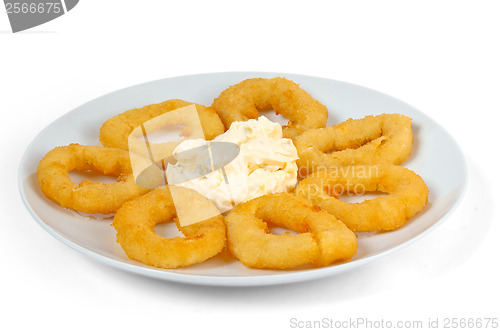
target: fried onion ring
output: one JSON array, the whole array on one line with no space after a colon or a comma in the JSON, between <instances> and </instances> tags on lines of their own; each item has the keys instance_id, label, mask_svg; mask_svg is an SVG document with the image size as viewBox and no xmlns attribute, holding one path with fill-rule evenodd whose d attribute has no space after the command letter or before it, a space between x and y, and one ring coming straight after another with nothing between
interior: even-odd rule
<instances>
[{"instance_id":1,"label":"fried onion ring","mask_svg":"<svg viewBox=\"0 0 500 332\"><path fill-rule=\"evenodd\" d=\"M47 153L40 162L37 169L37 178L40 187L45 196L64 207L87 213L99 213L106 214L116 212L125 201L148 192L150 190L139 187L135 182L130 163L129 153L121 149L93 146L84 146L77 144L66 146L57 147ZM85 180L78 184L74 183L68 174L71 170L92 171L117 177L117 183L106 184L89 180Z\"/></svg>"},{"instance_id":2,"label":"fried onion ring","mask_svg":"<svg viewBox=\"0 0 500 332\"><path fill-rule=\"evenodd\" d=\"M209 219L186 226L181 227L176 219L177 228L183 233L185 237L166 238L155 234L154 226L159 223L167 222L177 217L176 209L168 189L156 189L124 204L117 212L112 223L117 232L117 240L129 258L136 260L145 264L161 268L175 268L187 266L204 261L218 254L224 248L226 237L226 230L223 216L219 213ZM191 189L179 187L175 188L184 194L186 200L190 200L192 195L202 196ZM217 210L215 206L207 199L203 197L206 203L195 208Z\"/></svg>"},{"instance_id":3,"label":"fried onion ring","mask_svg":"<svg viewBox=\"0 0 500 332\"><path fill-rule=\"evenodd\" d=\"M361 164L375 164L384 163L399 164L405 161L410 155L412 150L413 140L411 125L411 118L398 114L384 114L375 116L367 116L361 119L351 119L330 127L308 130L294 140L300 158L297 162L301 178L319 167L326 167Z\"/></svg>"},{"instance_id":4,"label":"fried onion ring","mask_svg":"<svg viewBox=\"0 0 500 332\"><path fill-rule=\"evenodd\" d=\"M285 126L283 126L283 138L293 138L308 129L315 128L321 128L325 126L328 118L328 111L325 106L313 98L297 84L292 81L279 77L270 79L262 78L254 78L245 80L224 90L214 101L212 105L216 110L223 122L226 129L230 127L231 123L237 121L244 121L259 117L259 110L266 110L273 109L277 114L280 113L291 121Z\"/></svg>"},{"instance_id":5,"label":"fried onion ring","mask_svg":"<svg viewBox=\"0 0 500 332\"><path fill-rule=\"evenodd\" d=\"M129 136L135 128L140 126L147 121L168 112L193 104L189 102L177 99L172 99L157 104L153 104L138 108L132 109L108 119L101 127L99 135L99 139L104 146L111 147L120 148L125 150L129 150L128 142ZM212 108L197 104L195 104L203 131L206 140L210 140L224 132L224 126L221 121L215 110Z\"/></svg>"},{"instance_id":6,"label":"fried onion ring","mask_svg":"<svg viewBox=\"0 0 500 332\"><path fill-rule=\"evenodd\" d=\"M253 268L272 269L284 269L311 263L318 266L325 266L337 261L349 260L356 252L357 248L356 235L334 217L319 208L306 199L286 193L268 194L240 204L227 215L226 221L228 236L228 247L231 253L245 265ZM266 221L302 234L292 235L280 235L270 234Z\"/></svg>"},{"instance_id":7,"label":"fried onion ring","mask_svg":"<svg viewBox=\"0 0 500 332\"><path fill-rule=\"evenodd\" d=\"M379 165L356 165L318 170L300 182L295 191L296 195L305 197L343 222L347 227L356 232L387 231L393 230L402 226L412 217L424 208L428 200L428 189L421 177L410 170L403 167L390 164L381 164ZM343 193L356 194L362 194L366 192L379 192L388 193L387 196L379 197L359 203L347 203L339 199L338 195Z\"/></svg>"}]
</instances>

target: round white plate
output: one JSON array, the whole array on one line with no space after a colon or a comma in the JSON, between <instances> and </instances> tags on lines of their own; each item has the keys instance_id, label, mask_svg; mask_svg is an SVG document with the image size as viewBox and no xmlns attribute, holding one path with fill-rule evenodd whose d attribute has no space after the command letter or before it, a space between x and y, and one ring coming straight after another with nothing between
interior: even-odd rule
<instances>
[{"instance_id":1,"label":"round white plate","mask_svg":"<svg viewBox=\"0 0 500 332\"><path fill-rule=\"evenodd\" d=\"M49 233L72 248L103 263L128 271L156 278L185 283L228 286L247 286L288 283L325 277L340 273L373 261L413 243L434 228L453 212L464 195L467 181L467 172L465 160L459 147L451 136L431 118L403 102L378 92L362 87L329 79L289 74L250 72L229 72L176 77L141 84L110 93L82 105L53 122L37 135L24 154L19 171L19 184L22 197L27 208L37 222ZM151 267L129 259L116 241L116 234L110 220L93 220L61 207L44 197L36 182L36 168L41 158L54 147L74 143L99 146L98 135L101 124L110 117L132 108L175 98L208 105L227 87L248 78L284 76L298 83L315 98L327 106L330 112L328 125L341 122L349 118L357 118L384 113L399 113L413 117L414 146L412 156L402 165L419 173L430 189L429 202L423 211L413 218L403 227L395 231L377 234L358 234L358 251L356 256L348 262L321 268L305 268L282 271L250 269L244 266L227 253L223 253L202 263L181 269L167 270Z\"/></svg>"}]
</instances>

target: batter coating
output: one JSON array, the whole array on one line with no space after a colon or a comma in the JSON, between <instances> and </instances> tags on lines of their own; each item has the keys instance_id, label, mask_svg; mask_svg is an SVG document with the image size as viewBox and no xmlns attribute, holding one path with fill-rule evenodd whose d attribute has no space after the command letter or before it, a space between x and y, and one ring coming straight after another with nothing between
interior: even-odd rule
<instances>
[{"instance_id":1,"label":"batter coating","mask_svg":"<svg viewBox=\"0 0 500 332\"><path fill-rule=\"evenodd\" d=\"M226 233L223 216L219 213L209 219L186 226L181 227L177 220L176 210L172 199L167 189L156 189L148 193L126 203L119 209L114 218L113 225L117 232L117 240L129 258L133 259L148 265L163 268L175 268L187 266L204 261L217 254L225 247ZM166 238L155 234L154 228L155 224L171 221L175 218L178 229L186 236L184 237ZM191 195L200 195L189 189L179 187L175 189L184 192L185 198L189 200ZM204 200L208 203L196 208L217 209L208 199Z\"/></svg>"},{"instance_id":2,"label":"batter coating","mask_svg":"<svg viewBox=\"0 0 500 332\"><path fill-rule=\"evenodd\" d=\"M153 104L130 110L115 116L106 121L101 127L99 136L101 142L104 146L111 147L120 148L125 150L129 150L128 141L130 135L134 129L140 126L149 120L168 112L193 104L189 102L178 99L172 99L157 104ZM224 132L224 126L214 109L199 104L195 104L205 137L209 141Z\"/></svg>"},{"instance_id":3,"label":"batter coating","mask_svg":"<svg viewBox=\"0 0 500 332\"><path fill-rule=\"evenodd\" d=\"M135 182L130 163L129 153L121 149L92 146L84 146L77 144L66 146L57 147L47 153L40 162L37 169L37 178L40 187L45 196L64 207L87 213L99 213L106 214L116 212L124 202L150 191L138 186ZM74 183L68 174L71 170L92 171L117 177L117 183L106 184L89 180L85 180L78 184Z\"/></svg>"},{"instance_id":4,"label":"batter coating","mask_svg":"<svg viewBox=\"0 0 500 332\"><path fill-rule=\"evenodd\" d=\"M334 262L348 260L356 253L357 243L355 234L342 223L304 198L285 193L263 195L262 196L238 205L226 218L228 237L228 250L245 265L253 268L272 269L284 269L311 263L318 266L330 265ZM290 229L301 234L295 235L277 235L269 233L267 222Z\"/></svg>"},{"instance_id":5,"label":"batter coating","mask_svg":"<svg viewBox=\"0 0 500 332\"><path fill-rule=\"evenodd\" d=\"M318 168L324 168L360 164L375 164L384 163L399 164L405 161L411 154L413 142L413 137L411 125L411 118L398 114L384 114L375 116L367 116L361 119L350 119L334 126L318 129L310 129L298 137L294 141L300 159L297 162L300 177L304 177Z\"/></svg>"},{"instance_id":6,"label":"batter coating","mask_svg":"<svg viewBox=\"0 0 500 332\"><path fill-rule=\"evenodd\" d=\"M280 113L291 121L285 126L283 126L283 137L292 139L308 129L315 128L321 128L325 126L328 118L328 111L325 106L313 98L297 84L292 81L279 77L270 79L262 78L254 78L245 80L224 90L214 101L212 105L216 110L223 122L226 129L235 121L244 121L259 117L259 110L266 110L273 109L277 114Z\"/></svg>"},{"instance_id":7,"label":"batter coating","mask_svg":"<svg viewBox=\"0 0 500 332\"><path fill-rule=\"evenodd\" d=\"M393 230L402 226L412 217L424 208L428 200L428 189L421 177L412 171L403 167L390 164L382 164L378 165L357 165L318 170L314 173L300 182L295 191L296 195L305 197L343 222L347 227L356 232L387 231ZM388 193L388 196L379 197L359 203L347 203L339 199L338 195L343 193L362 194L366 192L381 192Z\"/></svg>"}]
</instances>

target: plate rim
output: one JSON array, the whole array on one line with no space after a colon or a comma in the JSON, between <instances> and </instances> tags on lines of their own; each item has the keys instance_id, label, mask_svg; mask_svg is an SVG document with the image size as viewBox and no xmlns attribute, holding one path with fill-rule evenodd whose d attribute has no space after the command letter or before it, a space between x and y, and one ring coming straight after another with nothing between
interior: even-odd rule
<instances>
[{"instance_id":1,"label":"plate rim","mask_svg":"<svg viewBox=\"0 0 500 332\"><path fill-rule=\"evenodd\" d=\"M323 278L345 272L373 262L406 248L415 243L432 232L451 216L462 203L469 186L470 174L470 167L460 146L455 139L442 125L427 114L421 111L404 101L380 91L353 83L323 77L290 73L286 73L251 71L225 71L173 76L140 83L115 90L91 99L56 118L39 131L25 148L18 167L18 185L20 194L25 207L36 222L46 231L55 238L69 247L99 262L121 270L148 277L181 283L214 286L260 286L291 283ZM244 75L261 75L268 76L275 75L288 77L292 76L331 81L383 95L409 107L435 125L450 138L457 151L464 168L463 185L458 187L459 191L451 208L433 224L419 234L404 242L384 251L356 260L317 269L295 271L284 274L257 276L214 276L183 274L167 270L158 270L148 266L140 266L120 261L107 257L71 241L41 220L29 204L25 193L22 175L28 152L37 139L49 126L87 104L114 93L144 85L157 83L161 81L182 78L219 75L225 74Z\"/></svg>"}]
</instances>

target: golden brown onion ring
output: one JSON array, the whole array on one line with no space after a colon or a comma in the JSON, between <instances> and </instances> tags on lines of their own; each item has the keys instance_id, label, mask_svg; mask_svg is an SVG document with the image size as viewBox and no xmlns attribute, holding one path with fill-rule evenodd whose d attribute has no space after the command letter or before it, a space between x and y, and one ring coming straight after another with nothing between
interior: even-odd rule
<instances>
[{"instance_id":1,"label":"golden brown onion ring","mask_svg":"<svg viewBox=\"0 0 500 332\"><path fill-rule=\"evenodd\" d=\"M148 121L165 113L193 104L189 102L177 99L172 99L157 104L153 104L130 110L115 116L107 120L102 126L100 130L100 140L103 145L109 147L122 148L120 149L129 150L128 142L129 136L133 130ZM224 132L224 125L214 109L199 104L195 104L203 131L206 140L210 140ZM181 120L180 124L184 124Z\"/></svg>"},{"instance_id":2,"label":"golden brown onion ring","mask_svg":"<svg viewBox=\"0 0 500 332\"><path fill-rule=\"evenodd\" d=\"M163 268L175 268L187 266L204 261L220 252L224 248L226 237L224 219L220 213L211 214L215 216L203 221L182 227L176 222L178 229L183 233L185 237L166 238L156 234L154 228L156 224L167 222L177 217L176 210L171 195L167 189L156 189L126 203L119 209L114 218L113 225L117 232L117 240L129 258L133 259L148 265ZM193 193L201 197L201 195L187 188L175 187L180 192L185 192L185 199L190 200ZM213 203L203 197L207 204L196 208L217 210Z\"/></svg>"},{"instance_id":3,"label":"golden brown onion ring","mask_svg":"<svg viewBox=\"0 0 500 332\"><path fill-rule=\"evenodd\" d=\"M300 158L297 162L300 176L304 177L318 168L337 166L361 164L373 164L384 163L399 164L405 161L410 155L412 150L413 140L411 125L411 118L398 114L384 114L375 116L367 116L361 119L351 119L330 127L309 130L293 140Z\"/></svg>"},{"instance_id":4,"label":"golden brown onion ring","mask_svg":"<svg viewBox=\"0 0 500 332\"><path fill-rule=\"evenodd\" d=\"M328 118L328 111L325 106L313 98L297 84L292 81L279 77L270 79L262 78L254 78L245 80L224 90L214 101L212 106L216 109L227 130L233 121L245 121L259 116L259 110L266 110L273 109L277 114L280 113L291 121L283 128L283 137L288 138L293 138L308 129L315 128L321 128L325 126Z\"/></svg>"},{"instance_id":5,"label":"golden brown onion ring","mask_svg":"<svg viewBox=\"0 0 500 332\"><path fill-rule=\"evenodd\" d=\"M285 193L279 193L262 196L241 204L231 211L226 218L228 237L228 247L231 253L245 265L253 268L272 269L284 269L311 263L318 266L328 265L337 261L349 260L357 251L357 243L355 234L342 223L304 198ZM302 234L292 235L280 235L270 234L266 221Z\"/></svg>"},{"instance_id":6,"label":"golden brown onion ring","mask_svg":"<svg viewBox=\"0 0 500 332\"><path fill-rule=\"evenodd\" d=\"M106 214L115 212L125 201L150 191L136 185L132 172L128 152L121 149L92 146L84 146L77 144L66 146L57 147L47 153L40 162L37 169L37 180L44 195L64 207L87 213L99 213ZM79 184L73 183L68 174L71 170L92 171L117 177L117 182L109 184L85 180Z\"/></svg>"},{"instance_id":7,"label":"golden brown onion ring","mask_svg":"<svg viewBox=\"0 0 500 332\"><path fill-rule=\"evenodd\" d=\"M396 229L404 225L408 220L425 207L428 199L428 188L420 176L403 167L390 164L382 164L378 165L355 165L318 170L300 182L295 191L296 195L305 197L343 222L348 227L355 232L387 231ZM388 193L387 196L379 197L359 203L346 203L338 198L339 194L362 194L366 192L379 192Z\"/></svg>"}]
</instances>

